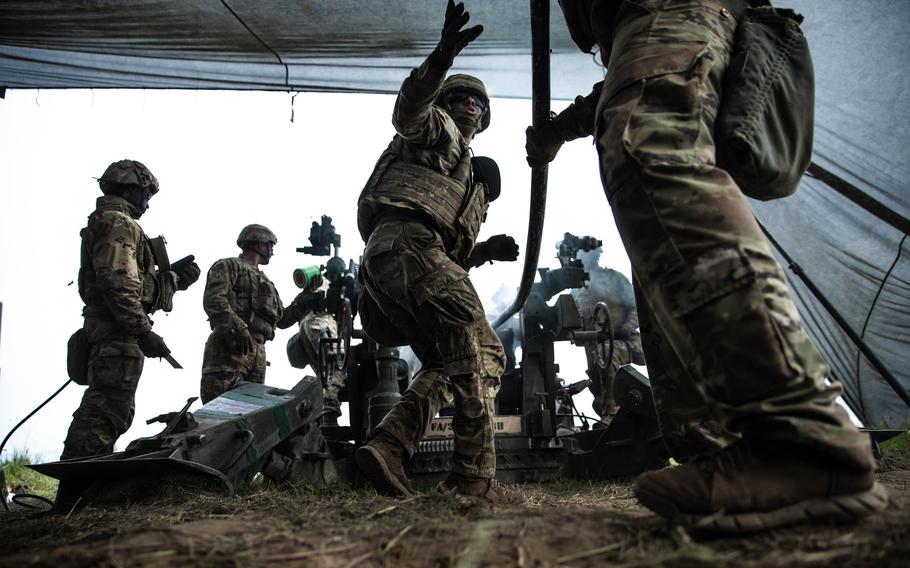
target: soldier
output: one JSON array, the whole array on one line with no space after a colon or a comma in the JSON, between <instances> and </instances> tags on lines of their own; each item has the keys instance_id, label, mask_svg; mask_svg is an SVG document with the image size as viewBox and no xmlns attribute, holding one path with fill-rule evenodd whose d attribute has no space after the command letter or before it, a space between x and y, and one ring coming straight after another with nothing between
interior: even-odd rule
<instances>
[{"instance_id":1,"label":"soldier","mask_svg":"<svg viewBox=\"0 0 910 568\"><path fill-rule=\"evenodd\" d=\"M302 317L299 323L299 331L290 341L297 343L289 345L289 357L297 360L292 360L292 365L302 368L309 364L315 370L320 359L320 340L324 337L339 338L339 317L346 317L343 303L350 300L351 310L347 315L352 318L356 315L356 309L358 289L354 276L348 272L342 259L338 256L330 258L326 265L325 278L328 283L327 290L314 292L311 300L306 301L309 309ZM340 391L346 386L347 370L336 367L337 357L344 357L345 353L334 343L329 343L328 348L329 363L325 379L322 426L337 426L341 411Z\"/></svg>"},{"instance_id":2,"label":"soldier","mask_svg":"<svg viewBox=\"0 0 910 568\"><path fill-rule=\"evenodd\" d=\"M682 466L643 474L634 489L641 503L661 515L723 531L760 530L801 520L856 519L886 507L887 495L873 477L874 462L868 437L856 429L835 401L842 389L838 382L826 382L828 367L805 332L787 288L785 278L735 181L715 163L713 125L722 96L721 83L731 56L739 0L561 0L562 9L572 37L585 53L597 44L609 72L605 80L546 125L527 129L528 161L533 165L551 161L563 142L594 133L604 188L632 264L644 348L665 436L674 455L702 453ZM698 426L711 408L718 421L742 437L719 451L704 453L712 445L709 437L698 438Z\"/></svg>"},{"instance_id":3,"label":"soldier","mask_svg":"<svg viewBox=\"0 0 910 568\"><path fill-rule=\"evenodd\" d=\"M88 343L88 387L70 425L61 459L84 457L112 452L115 442L130 426L133 420L135 394L143 367L144 357L162 357L171 353L163 339L151 330L152 322L148 316L159 309L170 311L174 291L187 289L200 275L199 266L191 262L178 272L156 271L154 255L148 239L137 221L148 209L150 200L159 190L158 181L144 164L131 160L121 160L110 165L98 180L103 196L98 198L95 211L89 216L87 225L81 232L81 255L78 281L79 293L85 305L83 332Z\"/></svg>"},{"instance_id":4,"label":"soldier","mask_svg":"<svg viewBox=\"0 0 910 568\"><path fill-rule=\"evenodd\" d=\"M315 278L310 289L301 292L287 308L283 307L275 286L258 267L269 263L277 239L272 231L262 225L251 224L241 230L236 243L243 250L239 256L216 261L208 271L203 303L212 331L205 345L201 383L201 397L204 404L229 390L234 379L263 384L267 365L264 343L274 338L275 328L285 329L298 322L312 298L311 292L321 284L321 278Z\"/></svg>"},{"instance_id":5,"label":"soldier","mask_svg":"<svg viewBox=\"0 0 910 568\"><path fill-rule=\"evenodd\" d=\"M612 356L605 369L601 369L595 362L595 346L586 344L587 373L592 382L589 388L594 396L592 407L600 415L602 424L609 424L618 410L613 394L613 379L620 366L632 363L641 365L645 363L632 285L622 273L599 265L602 247L589 252L579 251L577 256L589 274L590 281L588 287L572 290L586 329L592 328L595 304L605 302L608 307L613 334ZM610 347L606 346L609 353Z\"/></svg>"},{"instance_id":6,"label":"soldier","mask_svg":"<svg viewBox=\"0 0 910 568\"><path fill-rule=\"evenodd\" d=\"M397 133L379 160L358 201L358 225L366 246L361 272L364 289L360 297L361 322L368 335L382 345L410 345L423 365L398 403L378 426L374 439L354 454L367 479L380 491L395 495L409 495L413 492L404 471L405 463L414 452L430 421L450 399L455 403L453 468L441 489L496 501L511 500L513 495L495 480L496 465L493 432L493 404L505 358L501 344L485 318L483 307L465 269L488 260L516 260L519 249L512 238L501 234L475 246L475 240L487 209L489 185L473 179L470 143L476 133L484 131L490 123L490 102L483 83L473 76L457 74L444 78L456 55L482 32L481 26L464 29L470 14L449 0L441 40L429 57L405 79L395 104L393 123Z\"/></svg>"}]
</instances>

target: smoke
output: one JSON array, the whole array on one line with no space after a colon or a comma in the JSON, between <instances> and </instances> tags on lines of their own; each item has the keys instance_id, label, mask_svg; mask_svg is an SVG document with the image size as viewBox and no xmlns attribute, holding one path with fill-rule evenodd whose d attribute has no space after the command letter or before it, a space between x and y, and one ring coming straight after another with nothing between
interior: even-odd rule
<instances>
[{"instance_id":1,"label":"smoke","mask_svg":"<svg viewBox=\"0 0 910 568\"><path fill-rule=\"evenodd\" d=\"M581 251L577 254L577 258L582 261L584 268L590 275L590 281L585 289L576 289L571 292L579 304L579 307L586 319L590 316L590 311L597 302L604 301L609 305L614 327L619 327L628 317L635 308L634 292L630 282L622 273L612 269L601 267L599 261L602 251L602 247L588 252Z\"/></svg>"}]
</instances>

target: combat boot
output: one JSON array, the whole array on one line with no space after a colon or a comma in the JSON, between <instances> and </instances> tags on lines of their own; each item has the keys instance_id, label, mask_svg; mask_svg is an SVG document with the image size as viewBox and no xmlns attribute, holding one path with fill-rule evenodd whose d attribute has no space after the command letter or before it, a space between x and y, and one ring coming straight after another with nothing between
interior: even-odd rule
<instances>
[{"instance_id":1,"label":"combat boot","mask_svg":"<svg viewBox=\"0 0 910 568\"><path fill-rule=\"evenodd\" d=\"M443 494L455 494L483 499L491 503L501 505L517 505L525 502L525 498L519 493L511 489L494 478L469 477L452 472L438 489Z\"/></svg>"},{"instance_id":2,"label":"combat boot","mask_svg":"<svg viewBox=\"0 0 910 568\"><path fill-rule=\"evenodd\" d=\"M776 444L739 440L722 450L696 458L686 464L640 475L636 483L635 494L643 505L660 515L689 528L706 532L743 533L759 531L801 522L854 521L886 508L888 498L885 489L875 481L872 471L847 470L825 462L807 451Z\"/></svg>"},{"instance_id":3,"label":"combat boot","mask_svg":"<svg viewBox=\"0 0 910 568\"><path fill-rule=\"evenodd\" d=\"M404 471L404 465L409 456L403 445L393 436L380 429L378 435L367 444L357 449L354 455L355 461L369 483L380 493L392 496L412 496L415 492Z\"/></svg>"}]
</instances>

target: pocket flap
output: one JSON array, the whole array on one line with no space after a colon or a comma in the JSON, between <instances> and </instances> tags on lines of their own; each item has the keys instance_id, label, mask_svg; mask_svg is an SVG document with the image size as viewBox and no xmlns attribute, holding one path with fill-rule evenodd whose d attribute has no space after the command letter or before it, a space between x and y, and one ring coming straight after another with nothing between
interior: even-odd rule
<instances>
[{"instance_id":1,"label":"pocket flap","mask_svg":"<svg viewBox=\"0 0 910 568\"><path fill-rule=\"evenodd\" d=\"M656 45L651 49L646 50L642 49L636 50L634 55L628 60L614 62L607 74L604 85L604 91L610 96L632 83L662 75L683 73L692 68L707 48L707 42L694 42L686 44L676 44L672 46L664 46Z\"/></svg>"}]
</instances>

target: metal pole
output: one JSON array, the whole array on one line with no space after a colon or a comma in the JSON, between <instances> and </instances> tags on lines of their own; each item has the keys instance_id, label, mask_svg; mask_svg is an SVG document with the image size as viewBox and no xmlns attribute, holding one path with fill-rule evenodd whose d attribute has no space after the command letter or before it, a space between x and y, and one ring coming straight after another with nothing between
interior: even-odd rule
<instances>
[{"instance_id":1,"label":"metal pole","mask_svg":"<svg viewBox=\"0 0 910 568\"><path fill-rule=\"evenodd\" d=\"M849 338L853 341L868 360L906 405L910 408L910 394L905 390L864 341L851 327L832 304L815 285L813 281L807 276L800 265L796 263L771 235L764 225L758 222L761 229L769 240L787 262L790 269L800 278L810 291L828 312Z\"/></svg>"},{"instance_id":2,"label":"metal pole","mask_svg":"<svg viewBox=\"0 0 910 568\"><path fill-rule=\"evenodd\" d=\"M492 325L494 329L503 324L522 308L530 293L538 264L545 213L548 168L545 166L532 168L529 221L524 268L517 297L511 306L496 318ZM531 37L532 41L532 125L536 127L542 126L549 120L550 106L549 8L549 0L530 0Z\"/></svg>"}]
</instances>

